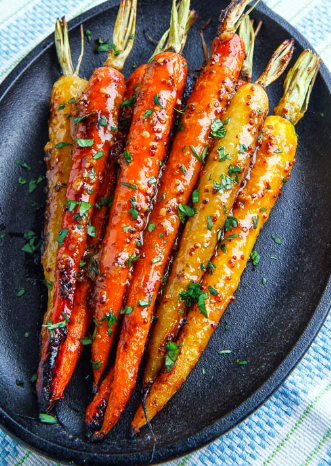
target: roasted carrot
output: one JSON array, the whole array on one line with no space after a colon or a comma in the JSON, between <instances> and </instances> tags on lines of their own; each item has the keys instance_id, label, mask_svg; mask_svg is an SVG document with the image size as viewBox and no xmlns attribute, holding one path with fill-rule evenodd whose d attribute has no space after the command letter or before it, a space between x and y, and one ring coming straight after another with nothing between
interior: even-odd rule
<instances>
[{"instance_id":1,"label":"roasted carrot","mask_svg":"<svg viewBox=\"0 0 331 466\"><path fill-rule=\"evenodd\" d=\"M104 178L100 188L91 223L94 228L93 236L89 238L89 245L81 261L81 269L78 280L71 317L71 321L68 325L68 329L66 339L58 355L55 365L52 382L49 388L50 405L62 397L64 390L71 378L83 348L83 340L88 330L92 320L92 314L88 306L88 301L98 268L101 245L107 227L111 202L116 184L116 166L119 155L123 153L133 111L133 106L127 105L121 109L119 120L119 129L114 139L114 143L110 151ZM125 102L132 100L144 74L146 65L142 65L134 71L126 83L126 91L123 98Z\"/></svg>"},{"instance_id":2,"label":"roasted carrot","mask_svg":"<svg viewBox=\"0 0 331 466\"><path fill-rule=\"evenodd\" d=\"M81 56L75 71L73 67L70 50L67 24L63 16L62 21L57 20L55 26L55 43L57 54L63 74L56 82L53 87L50 99L49 140L45 147L45 161L47 165L47 194L45 214L44 241L42 257L45 279L48 286L48 307L44 317L44 325L51 316L54 294L55 268L58 245L56 241L61 227L62 212L65 201L65 192L71 165L71 146L73 142L71 131L71 120L65 116L75 113L75 101L80 98L82 92L86 89L88 82L78 76L79 67L83 54L83 37ZM48 332L46 328L42 327L41 338L44 342ZM62 141L67 141L70 145L61 147Z\"/></svg>"},{"instance_id":3,"label":"roasted carrot","mask_svg":"<svg viewBox=\"0 0 331 466\"><path fill-rule=\"evenodd\" d=\"M135 107L127 145L122 162L121 171L111 212L110 225L105 238L105 245L101 260L101 274L96 286L95 305L95 319L98 324L95 339L92 346L92 355L95 377L95 388L97 388L101 375L105 367L113 337L113 325L118 317L121 309L132 260L136 259L137 241L146 224L146 220L159 171L160 164L166 155L166 148L174 117L173 109L182 95L187 73L187 63L180 54L185 42L186 30L178 25L176 4L174 0L172 12L172 24L166 48L176 52L163 52L156 55L147 69L139 91ZM187 14L183 19L185 26L189 13L187 6L190 1L184 0L179 8L186 7ZM99 436L104 435L116 422L107 425ZM121 313L129 314L133 310L126 306ZM107 314L112 323L104 322ZM111 336L108 330L112 326Z\"/></svg>"},{"instance_id":4,"label":"roasted carrot","mask_svg":"<svg viewBox=\"0 0 331 466\"><path fill-rule=\"evenodd\" d=\"M231 217L236 219L236 226L226 232L219 245L223 248L218 250L211 262L213 269L213 274L206 273L203 279L201 289L206 296L204 312L196 304L187 316L187 323L183 328L176 343L172 342L169 351L173 351L167 365L167 371L161 372L152 386L146 400L146 410L149 421L155 416L181 386L203 352L222 315L238 286L241 276L250 257L254 260L252 253L253 247L263 225L269 217L271 210L282 191L284 180L289 178L294 161L297 143L294 125L302 116L307 106L313 83L319 67L319 58L306 49L290 72L285 83L285 95L275 110L277 116L268 117L264 124L262 144L257 153L256 161L244 186L238 197ZM137 432L146 422L143 410L140 406L132 423L133 432ZM286 115L287 120L277 115Z\"/></svg>"},{"instance_id":5,"label":"roasted carrot","mask_svg":"<svg viewBox=\"0 0 331 466\"><path fill-rule=\"evenodd\" d=\"M93 431L101 427L103 420L104 409L106 408L110 392L110 385L113 380L113 376L109 378L109 372L108 374L101 384L93 400L88 407L86 414L86 419L87 435L90 437ZM134 95L138 87L142 80L143 73L148 65L144 64L135 70L127 81L127 90L131 89L131 95ZM167 41L169 34L169 29L161 38L155 51L151 58L161 52L168 47ZM188 12L188 19L187 19L185 35L187 34L190 27L193 23L196 17L195 12ZM185 9L186 5L184 2L178 12L178 19L180 24L186 16L183 12L183 6ZM134 107L128 106L131 110L131 116L127 112L125 116L127 118L132 118L133 108ZM128 94L127 99L129 100L131 96ZM113 375L113 367L111 371Z\"/></svg>"},{"instance_id":6,"label":"roasted carrot","mask_svg":"<svg viewBox=\"0 0 331 466\"><path fill-rule=\"evenodd\" d=\"M179 206L184 217L185 213L190 215L181 238L179 250L172 267L164 294L156 313L157 319L151 338L149 349L149 355L144 378L145 386L152 383L163 366L167 342L175 339L186 312L186 304L197 295L191 296L189 285L193 282L198 284L205 271L210 267L209 262L216 246L219 230L223 228L228 214L231 210L241 183L248 169L258 143L264 120L268 112L268 99L264 88L276 79L284 70L292 55L294 44L290 41L285 41L277 50L270 61L266 70L256 83L242 85L234 96L222 122L217 119L218 127L213 122L212 131L217 131L219 136L202 170L198 185L193 195L193 209L183 205ZM192 152L200 153L195 146L190 146Z\"/></svg>"},{"instance_id":7,"label":"roasted carrot","mask_svg":"<svg viewBox=\"0 0 331 466\"><path fill-rule=\"evenodd\" d=\"M137 372L144 350L156 297L161 283L164 270L180 224L178 209L179 204L186 204L197 179L201 163L189 149L189 144L197 145L199 152L211 143L210 126L213 120L222 113L229 100L229 93L234 91L236 83L244 57L244 49L240 38L234 33L241 14L248 2L240 2L240 11L229 8L214 44L215 52L196 83L180 123L182 131L177 132L161 182L158 197L150 217L148 229L144 233L144 244L131 281L127 302L127 307L136 308L133 313L125 316L116 362L118 369L115 373L115 387L119 384L126 386L126 393L116 388L118 401L112 396L112 406L121 405L127 402L135 383ZM159 257L160 261L155 261L155 257Z\"/></svg>"},{"instance_id":8,"label":"roasted carrot","mask_svg":"<svg viewBox=\"0 0 331 466\"><path fill-rule=\"evenodd\" d=\"M42 348L40 364L38 370L37 391L41 403L49 401L49 388L55 363L61 346L66 338L72 310L80 265L86 246L87 236L94 229L90 222L92 217L100 183L103 178L109 151L113 143L118 125L118 115L125 91L124 77L120 72L132 47L134 38L136 9L136 0L122 0L117 20L115 25L113 43L117 45L111 48L104 66L95 70L82 97L78 103L79 112L76 119L75 140L72 156L72 163L66 191L66 206L63 212L61 227L57 240L59 244L56 263L56 274L53 306L50 319L45 326L50 331Z\"/></svg>"},{"instance_id":9,"label":"roasted carrot","mask_svg":"<svg viewBox=\"0 0 331 466\"><path fill-rule=\"evenodd\" d=\"M101 432L106 431L116 423L127 403L135 385L139 367L145 347L155 300L168 254L172 246L172 242L169 236L169 230L159 223L160 211L164 211L163 200L158 199L150 218L149 228L144 234L144 245L141 252L141 256L136 265L129 290L126 306L135 311L125 316L116 355L114 379L112 383L112 388L110 398ZM172 170L174 163L177 170L182 154L181 150L179 156L177 150L173 148L171 152L165 172L160 191L168 200L179 192L173 180L174 174ZM200 89L201 106L209 116L215 116L214 107L209 108L210 101L216 98L215 95L208 95L209 100L204 103L204 97L209 93L209 87L201 94L204 85L200 82ZM201 132L207 140L210 129L209 126L202 131L200 126L196 134L192 135L191 130L196 120L192 118L188 118L190 137L200 138ZM238 75L241 63L237 65L244 58L240 56L240 39L235 52L234 74ZM211 74L211 68L219 71L219 67L224 71L224 62L221 66L214 56L217 65L211 65L207 74ZM167 217L171 218L174 212L170 211L161 217L166 226ZM183 137L177 135L175 140L174 147L178 146L177 140L183 142ZM193 95L189 101L196 102L198 97ZM194 158L195 165L200 162ZM168 184L170 176L172 181ZM203 82L207 81L205 76ZM221 78L224 80L224 73Z\"/></svg>"}]
</instances>

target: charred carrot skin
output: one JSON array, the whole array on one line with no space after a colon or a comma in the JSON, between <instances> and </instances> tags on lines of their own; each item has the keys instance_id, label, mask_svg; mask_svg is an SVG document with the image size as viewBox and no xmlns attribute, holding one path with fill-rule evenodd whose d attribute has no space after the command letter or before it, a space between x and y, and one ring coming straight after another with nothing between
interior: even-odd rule
<instances>
[{"instance_id":1,"label":"charred carrot skin","mask_svg":"<svg viewBox=\"0 0 331 466\"><path fill-rule=\"evenodd\" d=\"M76 126L76 142L73 149L72 164L66 192L66 200L68 204L63 213L60 235L60 245L57 255L54 301L51 317L52 325L64 320L70 320L79 267L85 248L87 236L87 227L89 220L92 216L99 186L104 174L105 167L110 148L113 142L117 127L119 110L125 91L125 85L123 75L113 68L105 66L98 69L93 73L85 93L79 103L79 117L84 117ZM49 400L49 384L51 380L51 374L61 345L67 334L67 326L54 328L48 336L43 347L38 373L37 390L40 399ZM91 147L81 147L83 140L93 142ZM102 157L94 157L102 151ZM74 208L72 202L78 203Z\"/></svg>"},{"instance_id":2,"label":"charred carrot skin","mask_svg":"<svg viewBox=\"0 0 331 466\"><path fill-rule=\"evenodd\" d=\"M49 131L49 141L45 147L45 161L47 165L47 194L45 214L44 237L44 242L42 256L42 262L44 270L45 278L49 284L48 295L49 306L44 318L44 325L50 317L54 295L55 269L57 251L58 247L57 239L61 225L62 213L65 200L65 193L71 165L71 145L56 148L58 144L65 141L71 144L73 143L71 132L71 122L65 115L71 115L75 113L75 101L80 98L88 83L87 81L74 75L62 76L54 85L51 93L50 104ZM48 332L46 328L42 327L41 337L44 342Z\"/></svg>"},{"instance_id":3,"label":"charred carrot skin","mask_svg":"<svg viewBox=\"0 0 331 466\"><path fill-rule=\"evenodd\" d=\"M115 136L113 145L110 151L105 172L105 176L100 188L91 223L95 229L94 236L89 238L89 245L82 261L86 263L79 275L72 313L71 321L68 325L68 330L66 339L57 358L53 374L53 381L50 387L50 404L61 398L65 389L71 378L83 348L81 340L86 334L92 321L92 313L88 306L87 301L92 289L92 284L95 278L95 270L99 261L100 250L108 223L111 200L116 184L117 175L116 165L118 157L124 150L125 143L129 130L129 124L120 128ZM135 94L145 72L145 64L134 71L126 83L126 90L123 102L130 101ZM121 112L118 122L132 120L133 106L124 105ZM100 419L101 415L95 414L96 418ZM100 403L92 405L96 408ZM101 393L106 393L104 389Z\"/></svg>"},{"instance_id":4,"label":"charred carrot skin","mask_svg":"<svg viewBox=\"0 0 331 466\"><path fill-rule=\"evenodd\" d=\"M238 286L242 274L244 270L257 237L263 225L269 217L270 212L282 190L284 179L288 179L293 165L297 143L297 139L293 125L281 117L273 116L266 119L263 132L263 143L258 151L256 161L246 185L240 193L236 201L232 215L238 220L238 225L226 233L223 243L226 247L226 253L219 249L212 261L214 269L213 275L205 274L202 283L202 290L208 294L206 305L207 318L196 306L187 314L187 323L183 328L176 343L179 352L176 360L169 372L162 371L155 381L146 400L147 415L150 421L160 411L181 386L203 352L221 317ZM140 405L132 423L133 432L137 432L146 422L142 407Z\"/></svg>"},{"instance_id":5,"label":"charred carrot skin","mask_svg":"<svg viewBox=\"0 0 331 466\"><path fill-rule=\"evenodd\" d=\"M137 242L146 224L146 220L155 188L155 180L159 173L159 167L166 154L169 134L174 118L173 109L182 95L187 73L187 63L180 55L170 52L165 52L156 56L146 71L139 90L139 95L135 106L126 149L129 157L121 159L121 170L116 188L100 264L100 274L97 280L94 299L94 319L98 322L96 337L92 346L92 358L94 365L94 380L96 389L105 366L113 339L114 331L109 334L107 320L101 320L110 315L118 317L129 277L131 262L137 251ZM113 331L116 325L114 321Z\"/></svg>"},{"instance_id":6,"label":"charred carrot skin","mask_svg":"<svg viewBox=\"0 0 331 466\"><path fill-rule=\"evenodd\" d=\"M109 218L109 204L116 182L116 172L115 165L111 153L107 165L105 178L100 189L96 205L91 222L95 229L95 236L89 238L89 245L87 251L83 257L85 264L78 277L77 285L71 317L70 321L67 325L67 335L56 360L54 369L52 373L52 382L49 389L49 401L51 406L57 400L62 398L64 391L71 378L83 348L81 340L87 333L92 321L92 314L87 305L87 299L90 294L99 252Z\"/></svg>"},{"instance_id":7,"label":"charred carrot skin","mask_svg":"<svg viewBox=\"0 0 331 466\"><path fill-rule=\"evenodd\" d=\"M86 411L85 419L87 436L90 437L97 428L99 428L103 420L104 414L109 398L111 391L112 384L114 376L114 368L111 369L100 385L98 392L89 405Z\"/></svg>"},{"instance_id":8,"label":"charred carrot skin","mask_svg":"<svg viewBox=\"0 0 331 466\"><path fill-rule=\"evenodd\" d=\"M115 371L110 409L114 405L114 411L107 417L118 419L128 400L135 385L137 374L147 339L153 308L162 279L165 266L179 228L178 205L188 203L191 192L197 180L202 163L194 156L189 148L190 144L196 145L198 153L211 144L210 127L212 121L223 113L229 102L231 94L234 90L244 56L244 47L239 37L235 34L224 34L214 40L215 53L195 84L193 91L187 103L187 107L181 121L185 130L177 132L161 181L158 198L149 219L149 228L144 231L144 243L131 280L127 302L127 306L135 309L132 313L125 315L119 344L117 349ZM155 257L160 257L159 261L154 261Z\"/></svg>"}]
</instances>

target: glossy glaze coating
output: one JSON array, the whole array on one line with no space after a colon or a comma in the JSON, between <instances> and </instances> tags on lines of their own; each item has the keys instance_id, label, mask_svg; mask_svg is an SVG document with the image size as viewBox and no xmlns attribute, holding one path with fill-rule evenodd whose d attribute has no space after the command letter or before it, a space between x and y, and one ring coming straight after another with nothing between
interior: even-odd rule
<instances>
[{"instance_id":1,"label":"glossy glaze coating","mask_svg":"<svg viewBox=\"0 0 331 466\"><path fill-rule=\"evenodd\" d=\"M152 386L146 401L147 412L150 420L156 415L181 386L203 352L221 317L239 284L240 279L261 229L268 218L271 210L282 191L283 181L289 177L294 161L297 144L297 138L293 125L282 117L272 116L266 119L263 132L263 142L257 154L256 162L250 173L245 186L238 196L232 214L238 221L238 226L227 232L225 238L230 235L237 234L233 239L223 242L226 246L226 253L219 249L211 262L215 266L213 274L205 274L202 283L202 289L209 294L206 303L206 307L208 318L204 317L196 305L187 315L187 323L183 328L176 343L179 349L179 353L174 365L169 372L162 371ZM136 414L132 424L134 431L138 431L146 422L141 405ZM209 293L209 286L214 288L218 294L214 296ZM255 228L253 216L259 218Z\"/></svg>"},{"instance_id":2,"label":"glossy glaze coating","mask_svg":"<svg viewBox=\"0 0 331 466\"><path fill-rule=\"evenodd\" d=\"M91 223L95 229L95 237L88 237L88 246L82 259L85 265L80 269L70 323L69 322L66 339L58 355L53 373L53 379L49 389L50 404L62 397L65 388L70 381L83 347L80 339L86 335L92 320L92 313L88 306L87 301L92 290L100 257L102 243L108 223L110 208L110 199L114 192L117 176L116 166L119 155L123 153L126 139L128 134L134 107L124 106L121 110L119 120L119 129L115 136L113 145L109 154L104 178L99 191L95 209L94 209ZM126 83L126 90L123 101L128 101L137 91L137 87L142 79L146 65L142 65L134 71ZM95 402L94 407L99 405Z\"/></svg>"},{"instance_id":3,"label":"glossy glaze coating","mask_svg":"<svg viewBox=\"0 0 331 466\"><path fill-rule=\"evenodd\" d=\"M190 282L199 283L216 247L219 229L223 229L226 218L232 207L237 195L238 190L247 170L258 143L258 137L261 132L263 123L268 111L268 100L265 91L258 84L246 84L241 86L233 98L228 110L223 117L223 121L228 120L225 137L218 139L211 151L206 163L202 169L198 185L199 193L199 201L193 205L196 210L195 216L188 219L180 241L178 254L175 258L163 297L156 313L158 319L153 330L149 347L149 357L146 368L144 382L146 386L153 382L164 363L165 346L169 340L175 339L181 322L186 312L185 302L181 300L180 293L186 291ZM220 191L216 190L217 183L221 183L222 179L227 181L227 185ZM225 160L219 161L220 154L229 155ZM231 172L231 167L237 169L236 173Z\"/></svg>"},{"instance_id":4,"label":"glossy glaze coating","mask_svg":"<svg viewBox=\"0 0 331 466\"><path fill-rule=\"evenodd\" d=\"M93 113L76 124L75 139L86 140L93 140L92 146L81 148L77 142L73 146L72 163L66 193L66 201L73 201L81 203L70 210L67 205L63 212L61 228L66 233L57 253L56 270L56 277L54 289L54 301L51 316L52 325L64 320L70 320L80 263L86 247L87 233L87 226L92 216L97 196L97 192L104 175L105 168L110 148L117 130L119 109L124 96L125 88L123 75L116 70L109 67L101 67L94 72L79 104L78 117ZM49 333L43 346L38 373L37 389L40 400L49 400L49 382L60 347L67 333L67 326L53 329L52 335ZM82 201L88 208L85 215L78 217ZM94 159L95 154L102 150L104 155L100 158ZM101 125L99 120L103 116L106 120L106 125Z\"/></svg>"},{"instance_id":5,"label":"glossy glaze coating","mask_svg":"<svg viewBox=\"0 0 331 466\"><path fill-rule=\"evenodd\" d=\"M150 228L144 231L144 243L134 270L128 293L127 306L135 308L134 312L124 316L124 321L115 361L115 373L108 417L113 424L113 418L118 418L125 407L134 388L140 363L145 347L156 297L159 289L166 264L180 225L177 206L181 203L188 203L191 192L198 178L201 164L188 148L190 144L195 145L199 154L207 144L209 147L213 139L210 135L210 125L215 118L221 116L228 104L234 90L244 56L243 45L239 37L233 34L225 35L214 39L214 54L196 82L181 120L183 131L177 131L161 181L156 201L149 219ZM153 257L162 257L161 261L153 262ZM148 304L139 306L139 302Z\"/></svg>"},{"instance_id":6,"label":"glossy glaze coating","mask_svg":"<svg viewBox=\"0 0 331 466\"><path fill-rule=\"evenodd\" d=\"M73 143L71 131L71 119L65 116L76 114L75 102L67 104L72 99L76 100L80 98L82 93L86 89L88 82L83 79L73 75L69 76L63 76L56 81L53 87L50 99L49 140L45 147L45 161L47 165L47 195L45 213L44 240L42 256L42 262L44 270L45 279L49 283L48 294L48 308L44 318L44 325L50 317L54 294L55 270L56 258L58 247L57 238L61 227L62 215L65 198L66 187L69 175L72 157L71 158L72 145L62 147L58 149L54 146L64 141ZM44 340L48 332L46 328L42 326L42 340ZM60 105L66 105L62 109Z\"/></svg>"},{"instance_id":7,"label":"glossy glaze coating","mask_svg":"<svg viewBox=\"0 0 331 466\"><path fill-rule=\"evenodd\" d=\"M146 221L155 187L154 179L158 177L160 165L166 154L170 131L174 120L173 109L179 102L183 91L187 73L186 61L180 55L169 52L165 52L156 56L150 66L146 70L134 110L133 117L126 148L131 158L129 162L123 157L120 161L121 169L115 193L100 263L100 274L97 280L93 302L94 308L94 319L98 323L96 337L92 346L92 359L94 363L94 376L96 389L103 371L104 371L114 334L116 321L109 336L107 320L102 320L107 315L119 316L125 292L130 275L131 260L138 255L137 241L141 240L141 234L146 225ZM135 220L129 209L134 209L139 213ZM153 112L146 116L147 109Z\"/></svg>"}]
</instances>

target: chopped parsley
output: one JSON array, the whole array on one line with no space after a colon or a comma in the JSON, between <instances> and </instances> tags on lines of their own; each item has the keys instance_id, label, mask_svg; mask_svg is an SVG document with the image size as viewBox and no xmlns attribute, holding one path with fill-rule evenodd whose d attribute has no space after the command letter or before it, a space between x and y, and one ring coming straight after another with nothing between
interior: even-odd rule
<instances>
[{"instance_id":1,"label":"chopped parsley","mask_svg":"<svg viewBox=\"0 0 331 466\"><path fill-rule=\"evenodd\" d=\"M100 209L103 206L108 206L109 208L113 200L113 195L110 196L104 196L99 202L95 204L95 208L96 207Z\"/></svg>"},{"instance_id":2,"label":"chopped parsley","mask_svg":"<svg viewBox=\"0 0 331 466\"><path fill-rule=\"evenodd\" d=\"M225 121L224 123L219 119L215 119L211 125L211 133L210 133L212 137L224 138L226 134L226 130L224 127Z\"/></svg>"},{"instance_id":3,"label":"chopped parsley","mask_svg":"<svg viewBox=\"0 0 331 466\"><path fill-rule=\"evenodd\" d=\"M44 178L43 176L39 176L37 180L32 180L29 182L28 191L31 194L43 180Z\"/></svg>"},{"instance_id":4,"label":"chopped parsley","mask_svg":"<svg viewBox=\"0 0 331 466\"><path fill-rule=\"evenodd\" d=\"M219 162L221 162L227 160L231 160L233 157L228 154L225 154L225 148L226 147L222 146L221 147L217 149L219 156Z\"/></svg>"},{"instance_id":5,"label":"chopped parsley","mask_svg":"<svg viewBox=\"0 0 331 466\"><path fill-rule=\"evenodd\" d=\"M179 353L179 348L176 344L175 342L171 342L169 341L166 345L167 352L165 356L165 366L167 370L167 372L170 372L170 370L174 365Z\"/></svg>"},{"instance_id":6,"label":"chopped parsley","mask_svg":"<svg viewBox=\"0 0 331 466\"><path fill-rule=\"evenodd\" d=\"M199 309L204 316L208 317L205 304L205 301L208 297L208 293L203 292L201 289L201 285L197 283L190 283L188 286L187 291L181 292L180 295L181 300L185 301L186 306L189 310L191 308L192 304L196 303Z\"/></svg>"},{"instance_id":7,"label":"chopped parsley","mask_svg":"<svg viewBox=\"0 0 331 466\"><path fill-rule=\"evenodd\" d=\"M134 184L132 184L124 182L120 182L120 184L129 188L136 190L137 188L138 187Z\"/></svg>"},{"instance_id":8,"label":"chopped parsley","mask_svg":"<svg viewBox=\"0 0 331 466\"><path fill-rule=\"evenodd\" d=\"M96 370L100 369L102 365L102 362L100 361L95 361L91 360L91 364L93 369Z\"/></svg>"},{"instance_id":9,"label":"chopped parsley","mask_svg":"<svg viewBox=\"0 0 331 466\"><path fill-rule=\"evenodd\" d=\"M40 241L36 233L30 230L28 232L24 234L24 239L28 241L27 242L21 249L23 251L31 254L35 252L39 247L41 242Z\"/></svg>"},{"instance_id":10,"label":"chopped parsley","mask_svg":"<svg viewBox=\"0 0 331 466\"><path fill-rule=\"evenodd\" d=\"M221 182L219 182L213 181L214 187L215 190L222 194L227 190L229 190L232 188L232 184L235 183L235 180L229 176L224 176L224 174L221 174Z\"/></svg>"},{"instance_id":11,"label":"chopped parsley","mask_svg":"<svg viewBox=\"0 0 331 466\"><path fill-rule=\"evenodd\" d=\"M258 252L255 250L253 250L250 255L250 259L255 267L256 266L257 266L260 260L260 256Z\"/></svg>"},{"instance_id":12,"label":"chopped parsley","mask_svg":"<svg viewBox=\"0 0 331 466\"><path fill-rule=\"evenodd\" d=\"M87 29L87 30L84 31L84 33L87 39L88 43L91 43L92 42L92 38L91 31Z\"/></svg>"},{"instance_id":13,"label":"chopped parsley","mask_svg":"<svg viewBox=\"0 0 331 466\"><path fill-rule=\"evenodd\" d=\"M97 160L103 157L104 153L103 150L101 150L97 152L93 155L92 159L93 158L95 160Z\"/></svg>"},{"instance_id":14,"label":"chopped parsley","mask_svg":"<svg viewBox=\"0 0 331 466\"><path fill-rule=\"evenodd\" d=\"M219 293L214 287L210 286L208 286L209 291L213 296L217 296Z\"/></svg>"},{"instance_id":15,"label":"chopped parsley","mask_svg":"<svg viewBox=\"0 0 331 466\"><path fill-rule=\"evenodd\" d=\"M233 174L236 181L237 182L239 182L238 173L241 173L242 169L241 168L237 166L233 167L234 166L230 165L228 171L230 178Z\"/></svg>"},{"instance_id":16,"label":"chopped parsley","mask_svg":"<svg viewBox=\"0 0 331 466\"><path fill-rule=\"evenodd\" d=\"M127 306L123 309L122 309L120 313L123 314L131 314L133 312L134 308L132 307Z\"/></svg>"},{"instance_id":17,"label":"chopped parsley","mask_svg":"<svg viewBox=\"0 0 331 466\"><path fill-rule=\"evenodd\" d=\"M139 214L135 207L136 207L136 199L135 197L131 197L131 206L132 206L129 211L131 214L133 218L133 220L136 220L138 218Z\"/></svg>"},{"instance_id":18,"label":"chopped parsley","mask_svg":"<svg viewBox=\"0 0 331 466\"><path fill-rule=\"evenodd\" d=\"M126 149L123 154L123 156L125 160L127 163L131 163L132 159L132 157L128 150Z\"/></svg>"},{"instance_id":19,"label":"chopped parsley","mask_svg":"<svg viewBox=\"0 0 331 466\"><path fill-rule=\"evenodd\" d=\"M91 225L87 225L87 234L91 237L95 237L95 227Z\"/></svg>"},{"instance_id":20,"label":"chopped parsley","mask_svg":"<svg viewBox=\"0 0 331 466\"><path fill-rule=\"evenodd\" d=\"M83 116L74 118L73 121L76 125L78 123L89 116L93 114L94 114L98 113L95 111L93 112L91 112L84 115Z\"/></svg>"},{"instance_id":21,"label":"chopped parsley","mask_svg":"<svg viewBox=\"0 0 331 466\"><path fill-rule=\"evenodd\" d=\"M247 146L244 144L239 144L239 153L242 154L246 151L247 151Z\"/></svg>"},{"instance_id":22,"label":"chopped parsley","mask_svg":"<svg viewBox=\"0 0 331 466\"><path fill-rule=\"evenodd\" d=\"M192 201L193 203L197 203L199 200L199 189L197 189L193 191L192 194Z\"/></svg>"},{"instance_id":23,"label":"chopped parsley","mask_svg":"<svg viewBox=\"0 0 331 466\"><path fill-rule=\"evenodd\" d=\"M135 96L131 96L128 100L124 101L120 104L120 108L124 108L122 107L127 106L133 107L136 101L136 100Z\"/></svg>"},{"instance_id":24,"label":"chopped parsley","mask_svg":"<svg viewBox=\"0 0 331 466\"><path fill-rule=\"evenodd\" d=\"M29 166L24 162L19 161L17 158L15 161L15 163L19 165L23 168L29 171L31 170L31 167Z\"/></svg>"},{"instance_id":25,"label":"chopped parsley","mask_svg":"<svg viewBox=\"0 0 331 466\"><path fill-rule=\"evenodd\" d=\"M151 263L154 264L160 262L162 260L161 256L156 256L158 257L153 257L155 258L151 259Z\"/></svg>"},{"instance_id":26,"label":"chopped parsley","mask_svg":"<svg viewBox=\"0 0 331 466\"><path fill-rule=\"evenodd\" d=\"M253 215L252 217L254 228L255 229L257 228L259 220L259 216L257 215Z\"/></svg>"},{"instance_id":27,"label":"chopped parsley","mask_svg":"<svg viewBox=\"0 0 331 466\"><path fill-rule=\"evenodd\" d=\"M60 229L58 236L56 240L61 248L62 244L63 245L64 240L68 233L68 229Z\"/></svg>"},{"instance_id":28,"label":"chopped parsley","mask_svg":"<svg viewBox=\"0 0 331 466\"><path fill-rule=\"evenodd\" d=\"M202 152L201 156L199 156L195 149L192 145L189 145L189 147L192 153L196 159L200 162L204 162L205 160L206 155L208 148L208 146L205 147Z\"/></svg>"},{"instance_id":29,"label":"chopped parsley","mask_svg":"<svg viewBox=\"0 0 331 466\"><path fill-rule=\"evenodd\" d=\"M180 169L184 175L187 175L187 171L184 165L182 163L180 166Z\"/></svg>"},{"instance_id":30,"label":"chopped parsley","mask_svg":"<svg viewBox=\"0 0 331 466\"><path fill-rule=\"evenodd\" d=\"M106 117L103 114L99 120L98 119L98 124L101 126L106 126L108 125Z\"/></svg>"},{"instance_id":31,"label":"chopped parsley","mask_svg":"<svg viewBox=\"0 0 331 466\"><path fill-rule=\"evenodd\" d=\"M191 217L193 217L196 212L196 210L186 205L181 203L178 207L178 214L181 222L184 223L185 223L185 218L186 216Z\"/></svg>"},{"instance_id":32,"label":"chopped parsley","mask_svg":"<svg viewBox=\"0 0 331 466\"><path fill-rule=\"evenodd\" d=\"M57 422L56 418L48 414L43 413L39 413L39 418L40 422L48 424L56 424Z\"/></svg>"},{"instance_id":33,"label":"chopped parsley","mask_svg":"<svg viewBox=\"0 0 331 466\"><path fill-rule=\"evenodd\" d=\"M229 231L231 228L236 227L238 226L238 222L236 218L229 215L225 221L224 227L225 231Z\"/></svg>"},{"instance_id":34,"label":"chopped parsley","mask_svg":"<svg viewBox=\"0 0 331 466\"><path fill-rule=\"evenodd\" d=\"M71 143L67 142L61 142L55 145L55 149L59 149L66 146L72 145Z\"/></svg>"},{"instance_id":35,"label":"chopped parsley","mask_svg":"<svg viewBox=\"0 0 331 466\"><path fill-rule=\"evenodd\" d=\"M20 290L18 291L16 296L18 297L22 297L25 293L25 288L20 288Z\"/></svg>"},{"instance_id":36,"label":"chopped parsley","mask_svg":"<svg viewBox=\"0 0 331 466\"><path fill-rule=\"evenodd\" d=\"M207 226L208 230L212 230L213 223L212 218L212 216L207 216Z\"/></svg>"},{"instance_id":37,"label":"chopped parsley","mask_svg":"<svg viewBox=\"0 0 331 466\"><path fill-rule=\"evenodd\" d=\"M148 226L148 231L151 232L155 230L156 226L154 223L150 223Z\"/></svg>"},{"instance_id":38,"label":"chopped parsley","mask_svg":"<svg viewBox=\"0 0 331 466\"><path fill-rule=\"evenodd\" d=\"M140 307L144 307L149 305L151 304L152 296L153 295L149 295L148 301L146 300L140 300L139 298L138 303L138 304Z\"/></svg>"},{"instance_id":39,"label":"chopped parsley","mask_svg":"<svg viewBox=\"0 0 331 466\"><path fill-rule=\"evenodd\" d=\"M154 104L161 107L162 109L163 107L159 99L159 97L156 93L154 96Z\"/></svg>"},{"instance_id":40,"label":"chopped parsley","mask_svg":"<svg viewBox=\"0 0 331 466\"><path fill-rule=\"evenodd\" d=\"M273 152L276 153L283 153L283 152L279 147Z\"/></svg>"},{"instance_id":41,"label":"chopped parsley","mask_svg":"<svg viewBox=\"0 0 331 466\"><path fill-rule=\"evenodd\" d=\"M153 110L149 109L147 109L146 111L145 109L144 119L148 118L149 116L153 114Z\"/></svg>"},{"instance_id":42,"label":"chopped parsley","mask_svg":"<svg viewBox=\"0 0 331 466\"><path fill-rule=\"evenodd\" d=\"M87 148L92 146L94 143L94 139L87 139L77 138L76 141L79 147L83 148Z\"/></svg>"},{"instance_id":43,"label":"chopped parsley","mask_svg":"<svg viewBox=\"0 0 331 466\"><path fill-rule=\"evenodd\" d=\"M117 322L118 318L117 316L113 314L113 311L109 312L111 313L105 315L101 320L102 321L108 321L108 333L110 337L112 333L112 329L111 328L113 324Z\"/></svg>"},{"instance_id":44,"label":"chopped parsley","mask_svg":"<svg viewBox=\"0 0 331 466\"><path fill-rule=\"evenodd\" d=\"M276 237L275 235L271 235L271 237L273 240L277 245L281 245L282 243L280 239L281 238Z\"/></svg>"}]
</instances>

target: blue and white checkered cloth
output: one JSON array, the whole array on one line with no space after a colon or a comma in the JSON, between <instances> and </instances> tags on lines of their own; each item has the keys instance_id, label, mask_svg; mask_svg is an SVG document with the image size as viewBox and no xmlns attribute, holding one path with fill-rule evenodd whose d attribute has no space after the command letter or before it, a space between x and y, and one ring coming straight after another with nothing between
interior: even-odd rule
<instances>
[{"instance_id":1,"label":"blue and white checkered cloth","mask_svg":"<svg viewBox=\"0 0 331 466\"><path fill-rule=\"evenodd\" d=\"M305 357L276 393L257 411L235 428L208 446L184 458L170 462L167 466L210 466L214 465L235 466L324 466L331 465L331 317L329 317ZM0 0L0 80L2 80L29 51L53 31L55 18L64 15L69 19L100 3L99 0ZM265 0L269 7L284 17L302 33L315 47L327 66L331 69L331 0ZM53 462L31 452L0 430L0 466L56 466Z\"/></svg>"}]
</instances>

